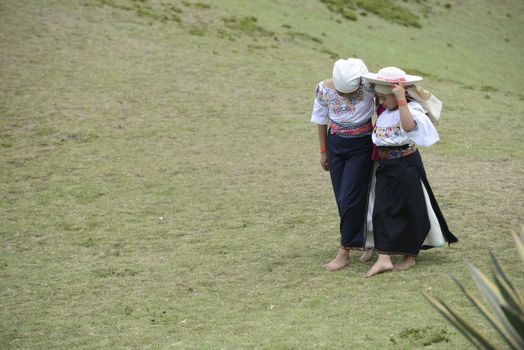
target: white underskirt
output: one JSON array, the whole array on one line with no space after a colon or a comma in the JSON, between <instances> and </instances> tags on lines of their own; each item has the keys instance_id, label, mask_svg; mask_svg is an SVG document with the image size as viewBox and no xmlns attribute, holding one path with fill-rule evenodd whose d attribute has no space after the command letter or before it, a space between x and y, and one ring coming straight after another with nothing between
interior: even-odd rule
<instances>
[{"instance_id":1,"label":"white underskirt","mask_svg":"<svg viewBox=\"0 0 524 350\"><path fill-rule=\"evenodd\" d=\"M368 199L367 218L367 224L366 241L365 248L373 248L374 246L373 224L372 217L374 206L375 198L376 176L376 170L378 166L378 162L374 161L372 173L372 177L370 186L370 190Z\"/></svg>"}]
</instances>

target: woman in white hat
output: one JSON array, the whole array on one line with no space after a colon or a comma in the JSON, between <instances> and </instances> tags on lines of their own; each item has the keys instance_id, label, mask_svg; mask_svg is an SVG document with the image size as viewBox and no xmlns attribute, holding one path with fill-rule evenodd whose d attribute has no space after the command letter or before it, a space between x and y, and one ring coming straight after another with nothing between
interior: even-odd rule
<instances>
[{"instance_id":1,"label":"woman in white hat","mask_svg":"<svg viewBox=\"0 0 524 350\"><path fill-rule=\"evenodd\" d=\"M335 258L324 266L326 270L331 271L337 270L349 264L349 250L353 249L360 250L364 249L367 231L367 201L373 163L371 158L372 146L371 135L373 127L371 120L374 113L374 92L369 85L362 84L361 76L369 71L362 60L354 58L336 60L333 69L333 78L320 82L317 87L311 121L317 125L320 144L320 164L324 170L329 171L340 217L340 225L341 245Z\"/></svg>"},{"instance_id":2,"label":"woman in white hat","mask_svg":"<svg viewBox=\"0 0 524 350\"><path fill-rule=\"evenodd\" d=\"M378 273L394 270L406 270L415 264L415 258L421 250L459 241L450 231L437 203L427 179L421 157L416 146L431 146L439 140L438 132L420 104L410 98L403 86L412 86L423 79L418 76L408 75L397 67L386 67L376 73L367 73L362 77L374 85L378 100L385 110L378 116L372 135L373 142L376 146L379 166L376 171L375 199L373 213L374 245L379 254L378 259L368 272L368 278ZM403 255L403 259L394 266L390 257L395 254Z\"/></svg>"}]
</instances>

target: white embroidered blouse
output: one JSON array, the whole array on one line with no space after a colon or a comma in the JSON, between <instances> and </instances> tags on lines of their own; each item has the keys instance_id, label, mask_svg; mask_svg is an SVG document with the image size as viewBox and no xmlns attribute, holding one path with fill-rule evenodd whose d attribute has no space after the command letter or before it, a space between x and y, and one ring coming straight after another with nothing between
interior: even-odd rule
<instances>
[{"instance_id":1,"label":"white embroidered blouse","mask_svg":"<svg viewBox=\"0 0 524 350\"><path fill-rule=\"evenodd\" d=\"M330 120L340 123L345 123L358 124L370 120L374 112L374 90L370 88L369 83L364 82L359 89L357 94L354 94L350 99L339 95L336 91L326 87L323 80L317 86L316 96L314 101L311 122L321 125L328 125Z\"/></svg>"},{"instance_id":2,"label":"white embroidered blouse","mask_svg":"<svg viewBox=\"0 0 524 350\"><path fill-rule=\"evenodd\" d=\"M412 142L419 146L427 147L433 145L439 140L439 136L435 127L427 116L424 109L416 102L412 101L407 104L416 124L415 128L409 132L403 131L400 121L400 113L398 109L393 111L385 110L377 119L372 136L373 143L378 146L398 146L408 144Z\"/></svg>"}]
</instances>

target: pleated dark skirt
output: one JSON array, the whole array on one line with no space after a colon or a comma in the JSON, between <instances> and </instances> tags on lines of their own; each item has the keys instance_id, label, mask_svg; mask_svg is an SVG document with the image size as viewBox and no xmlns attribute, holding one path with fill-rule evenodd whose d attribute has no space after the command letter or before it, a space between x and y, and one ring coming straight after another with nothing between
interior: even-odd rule
<instances>
[{"instance_id":1,"label":"pleated dark skirt","mask_svg":"<svg viewBox=\"0 0 524 350\"><path fill-rule=\"evenodd\" d=\"M376 171L376 183L375 202L373 212L373 224L375 249L381 254L397 254L417 256L420 249L428 249L433 246L423 244L430 231L431 226L424 191L425 187L432 208L445 241L450 244L459 240L451 233L434 196L427 179L420 154L417 151L411 155L395 159L379 160L379 165Z\"/></svg>"}]
</instances>

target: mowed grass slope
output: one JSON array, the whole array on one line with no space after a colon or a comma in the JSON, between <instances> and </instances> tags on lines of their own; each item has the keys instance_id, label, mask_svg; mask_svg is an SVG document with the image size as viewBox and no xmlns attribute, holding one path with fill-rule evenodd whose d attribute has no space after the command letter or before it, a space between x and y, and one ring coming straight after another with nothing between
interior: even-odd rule
<instances>
[{"instance_id":1,"label":"mowed grass slope","mask_svg":"<svg viewBox=\"0 0 524 350\"><path fill-rule=\"evenodd\" d=\"M25 1L3 1L0 5L0 77L2 81L0 108L1 183L0 224L0 343L4 349L68 348L268 348L389 348L466 348L468 343L436 313L420 294L425 290L444 297L493 336L448 277L451 272L472 288L462 259L467 258L483 269L488 265L487 251L493 249L520 288L524 281L509 233L522 225L523 186L522 119L524 108L521 80L523 6L519 1L493 2L460 1L449 8L431 1L401 3L420 15L421 28L407 28L368 14L353 22L333 14L319 1L223 1L219 2L103 1ZM442 142L423 152L428 175L450 225L461 241L453 247L423 252L413 271L363 278L371 263L355 262L351 268L329 274L319 267L336 253L339 236L336 210L328 175L319 168L316 129L308 121L316 83L330 75L334 56L361 56L372 70L394 64L416 74L429 74L424 84L446 103L439 129Z\"/></svg>"}]
</instances>

